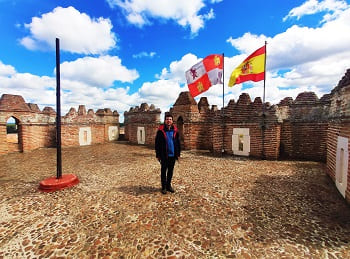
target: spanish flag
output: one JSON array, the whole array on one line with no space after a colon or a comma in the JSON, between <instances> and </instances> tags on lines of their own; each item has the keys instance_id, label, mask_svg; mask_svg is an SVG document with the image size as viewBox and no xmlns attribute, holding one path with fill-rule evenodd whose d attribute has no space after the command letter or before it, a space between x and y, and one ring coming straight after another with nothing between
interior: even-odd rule
<instances>
[{"instance_id":1,"label":"spanish flag","mask_svg":"<svg viewBox=\"0 0 350 259\"><path fill-rule=\"evenodd\" d=\"M266 47L264 44L264 46L258 49L245 59L239 66L235 68L231 74L228 86L232 87L236 84L238 84L242 83L246 81L252 81L257 82L263 80L265 77L265 63Z\"/></svg>"}]
</instances>

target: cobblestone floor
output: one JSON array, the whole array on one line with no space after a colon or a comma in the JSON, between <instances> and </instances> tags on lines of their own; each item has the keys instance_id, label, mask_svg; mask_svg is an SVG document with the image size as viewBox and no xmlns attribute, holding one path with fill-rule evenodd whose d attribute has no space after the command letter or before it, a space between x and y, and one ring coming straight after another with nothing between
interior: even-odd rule
<instances>
[{"instance_id":1,"label":"cobblestone floor","mask_svg":"<svg viewBox=\"0 0 350 259\"><path fill-rule=\"evenodd\" d=\"M63 149L63 174L73 173L79 177L80 185L53 193L38 192L39 181L56 175L56 149L42 149L26 153L17 153L0 156L0 258L350 258L350 207L338 193L332 181L325 173L325 164L312 162L260 161L213 157L204 152L184 152L180 162L176 164L173 182L176 193L161 195L160 188L159 164L155 159L153 150L144 147L112 143L108 144Z\"/></svg>"}]
</instances>

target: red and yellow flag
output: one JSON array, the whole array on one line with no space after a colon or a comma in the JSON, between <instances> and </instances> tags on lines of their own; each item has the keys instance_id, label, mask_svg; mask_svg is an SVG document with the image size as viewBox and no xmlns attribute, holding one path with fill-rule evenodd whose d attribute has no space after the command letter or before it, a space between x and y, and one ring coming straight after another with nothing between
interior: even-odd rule
<instances>
[{"instance_id":1,"label":"red and yellow flag","mask_svg":"<svg viewBox=\"0 0 350 259\"><path fill-rule=\"evenodd\" d=\"M253 81L255 82L263 80L265 77L265 64L266 46L264 46L258 49L245 59L239 66L235 68L231 74L228 86L232 87L233 85L242 83L246 81Z\"/></svg>"},{"instance_id":2,"label":"red and yellow flag","mask_svg":"<svg viewBox=\"0 0 350 259\"><path fill-rule=\"evenodd\" d=\"M213 54L206 57L201 61L193 66L187 71L185 73L186 78L190 94L194 97L206 91L213 85L222 83L221 81L223 66L223 55L217 54Z\"/></svg>"}]
</instances>

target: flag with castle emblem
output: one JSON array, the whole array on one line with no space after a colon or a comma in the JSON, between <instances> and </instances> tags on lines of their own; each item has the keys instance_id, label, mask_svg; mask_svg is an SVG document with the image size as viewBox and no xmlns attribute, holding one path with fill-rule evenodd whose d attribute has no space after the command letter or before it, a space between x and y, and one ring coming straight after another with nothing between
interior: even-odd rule
<instances>
[{"instance_id":1,"label":"flag with castle emblem","mask_svg":"<svg viewBox=\"0 0 350 259\"><path fill-rule=\"evenodd\" d=\"M188 71L185 72L187 82L190 94L194 97L208 90L212 85L221 84L221 80L223 68L223 55L217 54L213 54L206 57L200 62L191 67Z\"/></svg>"},{"instance_id":2,"label":"flag with castle emblem","mask_svg":"<svg viewBox=\"0 0 350 259\"><path fill-rule=\"evenodd\" d=\"M230 79L228 85L230 87L234 86L233 85L242 83L246 81L252 81L257 82L261 80L264 80L265 76L265 64L266 50L266 46L264 46L258 49L246 58L239 66L235 68L231 74Z\"/></svg>"}]
</instances>

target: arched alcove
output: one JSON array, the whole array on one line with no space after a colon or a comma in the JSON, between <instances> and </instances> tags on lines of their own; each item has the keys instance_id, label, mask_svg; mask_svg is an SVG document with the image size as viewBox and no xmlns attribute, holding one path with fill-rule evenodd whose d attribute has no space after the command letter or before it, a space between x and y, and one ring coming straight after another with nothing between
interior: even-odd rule
<instances>
[{"instance_id":1,"label":"arched alcove","mask_svg":"<svg viewBox=\"0 0 350 259\"><path fill-rule=\"evenodd\" d=\"M6 134L7 132L6 138L7 142L8 152L15 152L22 151L22 147L21 143L22 141L21 127L19 121L16 117L12 116L7 120L6 125Z\"/></svg>"}]
</instances>

